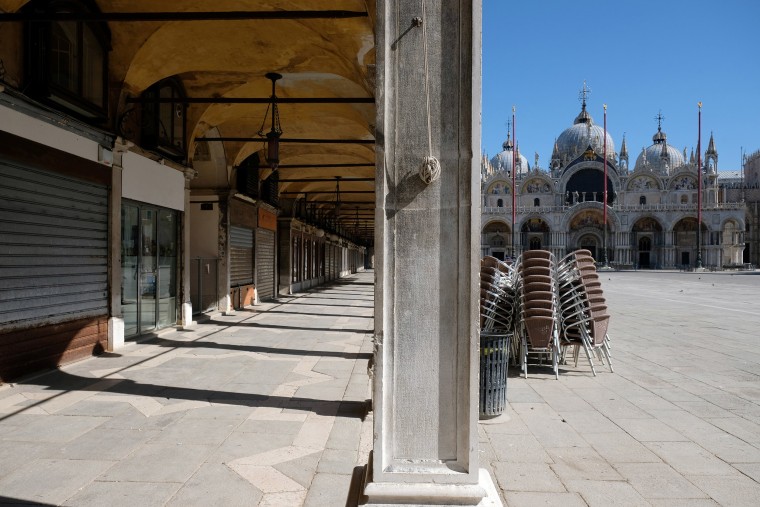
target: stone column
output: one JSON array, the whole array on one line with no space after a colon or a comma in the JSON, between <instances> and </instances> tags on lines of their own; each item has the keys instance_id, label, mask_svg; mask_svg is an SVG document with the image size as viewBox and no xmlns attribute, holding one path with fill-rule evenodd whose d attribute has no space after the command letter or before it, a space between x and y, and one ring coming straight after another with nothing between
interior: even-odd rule
<instances>
[{"instance_id":1,"label":"stone column","mask_svg":"<svg viewBox=\"0 0 760 507\"><path fill-rule=\"evenodd\" d=\"M125 342L125 328L121 304L122 279L121 248L122 243L121 234L122 175L122 155L127 149L126 145L120 144L120 139L113 148L112 184L109 194L109 259L110 313L108 321L108 336L107 351L112 352L123 347Z\"/></svg>"},{"instance_id":2,"label":"stone column","mask_svg":"<svg viewBox=\"0 0 760 507\"><path fill-rule=\"evenodd\" d=\"M191 280L190 243L191 225L190 182L199 174L194 169L186 168L184 172L185 179L184 200L184 209L182 217L182 222L181 239L182 245L180 297L180 318L178 323L182 329L190 328L197 323L192 320L193 312L191 298Z\"/></svg>"},{"instance_id":3,"label":"stone column","mask_svg":"<svg viewBox=\"0 0 760 507\"><path fill-rule=\"evenodd\" d=\"M377 163L375 335L375 370L373 391L374 445L362 490L368 505L501 505L489 474L478 466L478 285L480 210L479 204L481 0L424 1L425 14L419 2L379 0L377 32ZM426 106L425 45L427 58L432 153L441 163L440 177L427 185L417 172L428 153L428 114Z\"/></svg>"}]
</instances>

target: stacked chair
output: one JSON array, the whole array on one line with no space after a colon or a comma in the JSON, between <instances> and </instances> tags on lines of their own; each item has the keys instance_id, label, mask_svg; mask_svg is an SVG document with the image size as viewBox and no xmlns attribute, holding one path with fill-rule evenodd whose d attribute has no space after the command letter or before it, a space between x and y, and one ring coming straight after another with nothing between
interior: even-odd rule
<instances>
[{"instance_id":1,"label":"stacked chair","mask_svg":"<svg viewBox=\"0 0 760 507\"><path fill-rule=\"evenodd\" d=\"M506 409L506 390L510 340L514 329L515 307L515 273L511 266L493 257L485 257L481 262L480 283L480 418L489 418L499 416Z\"/></svg>"},{"instance_id":2,"label":"stacked chair","mask_svg":"<svg viewBox=\"0 0 760 507\"><path fill-rule=\"evenodd\" d=\"M607 332L609 321L609 315L593 257L588 250L578 250L567 255L558 263L557 272L561 320L561 332L562 360L566 361L566 352L570 347L574 347L575 366L577 365L580 348L583 348L594 375L596 374L592 356L595 351L603 365L605 357L612 373L613 369L610 360L609 339Z\"/></svg>"},{"instance_id":3,"label":"stacked chair","mask_svg":"<svg viewBox=\"0 0 760 507\"><path fill-rule=\"evenodd\" d=\"M582 348L596 377L594 355L604 364L605 359L612 373L609 336L607 332L610 318L593 257L588 250L576 250L556 262L552 252L544 250L530 250L524 252L512 266L492 257L486 257L481 261L480 282L480 309L481 348L485 348L480 360L497 347L484 346L484 337L514 336L511 345L513 358L519 357L521 370L527 379L528 356L538 356L539 361L550 360L557 379L560 363L566 364L568 351L572 348L576 367ZM481 377L481 394L484 381Z\"/></svg>"},{"instance_id":4,"label":"stacked chair","mask_svg":"<svg viewBox=\"0 0 760 507\"><path fill-rule=\"evenodd\" d=\"M481 331L510 333L512 332L515 313L515 273L513 268L507 264L493 257L488 256L481 259L480 284L480 327Z\"/></svg>"},{"instance_id":5,"label":"stacked chair","mask_svg":"<svg viewBox=\"0 0 760 507\"><path fill-rule=\"evenodd\" d=\"M530 250L523 253L517 263L517 283L519 298L519 317L517 331L520 336L520 363L524 374L527 379L527 359L529 354L539 354L541 358L548 354L551 359L555 377L558 378L559 345L558 291L555 275L554 256L547 250Z\"/></svg>"}]
</instances>

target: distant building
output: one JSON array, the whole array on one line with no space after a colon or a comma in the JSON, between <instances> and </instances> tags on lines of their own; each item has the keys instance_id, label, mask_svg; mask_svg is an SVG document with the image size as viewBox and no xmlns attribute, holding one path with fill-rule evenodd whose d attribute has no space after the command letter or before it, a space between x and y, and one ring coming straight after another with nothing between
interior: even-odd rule
<instances>
[{"instance_id":1,"label":"distant building","mask_svg":"<svg viewBox=\"0 0 760 507\"><path fill-rule=\"evenodd\" d=\"M481 166L482 202L481 253L503 259L529 249L547 249L559 256L580 248L589 249L598 261L603 261L606 238L607 259L611 264L626 267L655 268L695 267L697 263L698 178L697 157L694 152L680 151L669 144L660 120L650 146L643 148L630 169L627 143L624 137L618 154L612 137L596 124L587 110L584 92L582 108L572 124L556 138L548 168L540 168L537 156L532 169L509 135L500 153L490 159L484 155ZM727 191L727 186L741 186L740 180L725 182L718 170L718 154L712 134L701 159L702 189L701 262L704 267L724 267L745 263L745 230L747 222L754 224L754 238L758 237L756 211L753 219L749 217L739 192ZM605 151L607 178L607 235L604 231L604 191ZM515 168L515 227L512 233L512 178L513 164ZM760 156L753 155L751 167L760 168ZM760 170L756 169L753 176L757 182ZM757 252L757 244L749 250Z\"/></svg>"}]
</instances>

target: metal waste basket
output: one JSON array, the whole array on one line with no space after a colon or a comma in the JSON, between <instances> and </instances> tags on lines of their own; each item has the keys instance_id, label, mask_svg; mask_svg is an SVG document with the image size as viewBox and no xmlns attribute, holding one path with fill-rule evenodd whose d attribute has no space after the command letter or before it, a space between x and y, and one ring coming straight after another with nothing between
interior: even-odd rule
<instances>
[{"instance_id":1,"label":"metal waste basket","mask_svg":"<svg viewBox=\"0 0 760 507\"><path fill-rule=\"evenodd\" d=\"M481 419L496 417L502 414L506 408L507 374L511 333L489 331L480 333L480 387L479 414Z\"/></svg>"}]
</instances>

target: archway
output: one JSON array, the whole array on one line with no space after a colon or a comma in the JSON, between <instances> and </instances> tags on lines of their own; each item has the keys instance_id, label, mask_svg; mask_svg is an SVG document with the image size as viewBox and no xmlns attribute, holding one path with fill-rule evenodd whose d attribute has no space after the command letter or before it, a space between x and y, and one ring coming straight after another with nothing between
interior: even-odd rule
<instances>
[{"instance_id":1,"label":"archway","mask_svg":"<svg viewBox=\"0 0 760 507\"><path fill-rule=\"evenodd\" d=\"M581 169L571 176L565 188L566 192L566 202L571 205L580 202L586 202L590 201L603 202L604 192L604 173L596 169L589 168L585 169ZM612 180L608 173L607 178L607 202L610 206L615 200L615 194Z\"/></svg>"},{"instance_id":2,"label":"archway","mask_svg":"<svg viewBox=\"0 0 760 507\"><path fill-rule=\"evenodd\" d=\"M673 242L675 250L676 259L676 263L684 267L695 265L700 254L698 246L697 233L697 219L693 217L686 217L678 221L673 228ZM707 228L702 222L701 229L701 237L699 242L704 245L707 235Z\"/></svg>"},{"instance_id":3,"label":"archway","mask_svg":"<svg viewBox=\"0 0 760 507\"><path fill-rule=\"evenodd\" d=\"M521 243L524 250L530 249L533 250L543 248L543 245L547 245L551 242L549 240L550 228L547 222L541 218L536 217L526 219L521 228Z\"/></svg>"},{"instance_id":4,"label":"archway","mask_svg":"<svg viewBox=\"0 0 760 507\"><path fill-rule=\"evenodd\" d=\"M512 246L511 230L508 224L499 220L494 220L483 226L481 233L481 242L483 255L489 255L501 260L505 260Z\"/></svg>"},{"instance_id":5,"label":"archway","mask_svg":"<svg viewBox=\"0 0 760 507\"><path fill-rule=\"evenodd\" d=\"M661 246L663 243L663 229L660 223L655 219L651 217L644 217L636 221L633 226L631 232L631 243L637 251L633 254L639 267L644 269L656 267L662 263L661 254Z\"/></svg>"}]
</instances>

